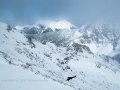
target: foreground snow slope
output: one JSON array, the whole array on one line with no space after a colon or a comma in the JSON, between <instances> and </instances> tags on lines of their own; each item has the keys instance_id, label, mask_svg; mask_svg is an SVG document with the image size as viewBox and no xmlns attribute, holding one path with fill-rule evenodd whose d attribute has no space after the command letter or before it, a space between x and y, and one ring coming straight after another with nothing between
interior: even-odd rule
<instances>
[{"instance_id":1,"label":"foreground snow slope","mask_svg":"<svg viewBox=\"0 0 120 90\"><path fill-rule=\"evenodd\" d=\"M29 37L24 36L20 31L13 29L9 31L9 28L7 31L7 25L3 23L0 23L0 73L3 73L0 75L1 81L0 88L7 90L14 84L11 82L5 83L7 82L2 82L5 78L9 80L14 79L37 79L46 80L49 82L40 82L34 83L36 82L29 83L25 82L20 82L21 85L19 85L19 82L15 82L16 85L14 85L13 90L21 88L29 90L30 86L32 88L38 89L41 88L42 90L46 90L51 87L51 90L55 89L59 90L60 89L67 90L70 88L76 90L120 90L120 78L119 80L120 72L120 65L119 63L108 56L96 54L94 54L90 51L88 47L84 45L74 44L73 46L67 47L58 47L56 46L52 43L41 44L41 43ZM69 81L66 81L67 77L71 77L69 76L75 76L77 77ZM52 87L53 85L57 87ZM10 65L6 64L9 63ZM44 85L43 87L41 86Z\"/></svg>"},{"instance_id":2,"label":"foreground snow slope","mask_svg":"<svg viewBox=\"0 0 120 90\"><path fill-rule=\"evenodd\" d=\"M62 90L60 89L65 90L74 90L74 89L64 85L58 83L53 81L54 80L47 79L39 75L37 75L31 72L32 71L25 70L17 66L10 65L4 61L1 61L0 62L0 89L3 90ZM2 60L2 58L0 58L0 60Z\"/></svg>"}]
</instances>

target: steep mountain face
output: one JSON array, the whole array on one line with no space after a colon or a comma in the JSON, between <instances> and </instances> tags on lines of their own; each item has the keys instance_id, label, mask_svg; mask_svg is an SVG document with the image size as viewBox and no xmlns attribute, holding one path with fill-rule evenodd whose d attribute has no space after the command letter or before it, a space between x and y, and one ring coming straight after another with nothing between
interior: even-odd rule
<instances>
[{"instance_id":1,"label":"steep mountain face","mask_svg":"<svg viewBox=\"0 0 120 90\"><path fill-rule=\"evenodd\" d=\"M71 30L63 29L58 31L45 33L35 34L26 34L29 36L32 38L33 38L39 41L44 44L47 42L49 42L53 43L58 46L70 46L71 44L71 42L72 44L75 39L80 37L81 33L79 33L77 29L77 31L75 30Z\"/></svg>"},{"instance_id":2,"label":"steep mountain face","mask_svg":"<svg viewBox=\"0 0 120 90\"><path fill-rule=\"evenodd\" d=\"M119 28L114 28L118 26L116 26L110 23L103 23L98 22L94 23L91 23L93 24L89 23L84 25L80 28L80 32L84 33L83 34L78 41L79 43L87 45L92 51L92 52L102 54L109 55L115 58L115 55L117 55L113 52L116 52L114 51L120 52L119 50L120 48L120 37ZM119 62L120 60L119 58L116 58ZM110 53L114 53L114 56L113 54L112 54Z\"/></svg>"},{"instance_id":3,"label":"steep mountain face","mask_svg":"<svg viewBox=\"0 0 120 90\"><path fill-rule=\"evenodd\" d=\"M47 80L52 80L52 85L57 82L57 86L55 86L55 89L58 85L58 88L64 87L63 90L69 89L74 90L119 90L120 88L120 82L119 78L120 74L120 65L117 61L110 57L105 55L100 55L95 53L91 51L91 46L89 49L88 44L91 45L93 44L97 45L95 40L93 39L90 43L86 42L92 38L88 39L84 38L84 33L78 29L63 29L59 31L55 31L44 33L35 33L29 34L17 29L10 26L4 23L0 22L0 60L1 67L3 66L4 67L7 63L12 66L14 67L21 68L24 70L19 72L22 72L20 73L27 71L32 72L30 73L35 74L34 77L30 76L30 78L41 78ZM8 90L2 81L0 83L1 83L0 88ZM67 81L67 77L73 77L71 76L76 76L76 77L69 81ZM1 81L3 79L2 77L6 74L2 74L0 77ZM16 73L17 72L13 68L9 69L15 71L12 73ZM37 89L41 89L43 88L36 85ZM11 79L10 75L8 75L7 79ZM81 42L82 39L86 41L83 43ZM46 85L43 90L47 90ZM29 88L30 87L26 88L22 89L25 90ZM40 86L43 83L39 82ZM12 85L10 82L8 86ZM62 43L64 45L58 45ZM49 82L45 84L50 84ZM19 87L18 83L17 85L19 89Z\"/></svg>"},{"instance_id":4,"label":"steep mountain face","mask_svg":"<svg viewBox=\"0 0 120 90\"><path fill-rule=\"evenodd\" d=\"M48 23L50 24L41 24L41 22L37 22L36 24L30 25L26 25L21 28L22 27L18 26L16 28L21 30L22 32L28 36L37 40L44 44L47 42L51 42L57 45L58 46L67 46L71 44L75 39L80 37L81 35L81 34L76 26L72 25L72 24L65 20L61 21L55 22L53 21Z\"/></svg>"}]
</instances>

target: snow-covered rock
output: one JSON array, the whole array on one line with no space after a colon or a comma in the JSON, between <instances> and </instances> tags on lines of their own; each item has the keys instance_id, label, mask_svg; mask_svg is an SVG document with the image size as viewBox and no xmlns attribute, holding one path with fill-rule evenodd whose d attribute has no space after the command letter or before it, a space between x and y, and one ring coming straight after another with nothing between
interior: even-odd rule
<instances>
[{"instance_id":1,"label":"snow-covered rock","mask_svg":"<svg viewBox=\"0 0 120 90\"><path fill-rule=\"evenodd\" d=\"M116 26L116 24L101 22L97 22L93 23L88 23L84 25L80 28L80 32L84 33L84 35L80 38L84 40L83 43L90 47L91 50L95 53L103 54L108 55L113 51L118 49L119 46L120 48L120 36L118 24Z\"/></svg>"}]
</instances>

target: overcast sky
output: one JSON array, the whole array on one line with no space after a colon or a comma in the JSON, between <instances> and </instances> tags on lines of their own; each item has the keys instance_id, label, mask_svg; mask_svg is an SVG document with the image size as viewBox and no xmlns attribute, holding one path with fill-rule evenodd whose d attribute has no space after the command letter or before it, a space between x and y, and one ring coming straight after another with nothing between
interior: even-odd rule
<instances>
[{"instance_id":1,"label":"overcast sky","mask_svg":"<svg viewBox=\"0 0 120 90\"><path fill-rule=\"evenodd\" d=\"M120 21L120 0L0 0L0 21L2 21L11 24L15 25L17 24L21 25L22 24L31 24L36 22L34 21L41 20L55 20L55 21L64 19L67 20L77 26L80 26L85 23L90 21L94 21L101 18L108 20L112 20L118 22Z\"/></svg>"}]
</instances>

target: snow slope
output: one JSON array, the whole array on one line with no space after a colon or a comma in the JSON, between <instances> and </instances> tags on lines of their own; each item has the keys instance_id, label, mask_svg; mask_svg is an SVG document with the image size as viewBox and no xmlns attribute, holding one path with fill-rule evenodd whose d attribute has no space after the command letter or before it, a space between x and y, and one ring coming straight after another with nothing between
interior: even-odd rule
<instances>
[{"instance_id":1,"label":"snow slope","mask_svg":"<svg viewBox=\"0 0 120 90\"><path fill-rule=\"evenodd\" d=\"M3 90L38 90L38 89L42 90L40 89L45 90L62 90L60 89L65 90L74 90L74 89L64 85L62 85L58 83L53 81L54 80L47 79L39 75L37 75L28 70L25 70L17 66L10 65L4 61L1 61L0 62L0 89ZM0 60L2 60L2 58L0 58Z\"/></svg>"},{"instance_id":2,"label":"snow slope","mask_svg":"<svg viewBox=\"0 0 120 90\"><path fill-rule=\"evenodd\" d=\"M45 44L43 44L30 37L25 36L21 31L14 29L13 29L9 31L7 29L7 24L5 24L1 22L0 25L0 73L2 73L0 76L1 81L0 88L2 88L6 90L8 90L11 88L14 90L21 88L24 90L29 90L38 89L47 90L48 88L60 90L62 89L65 90L69 89L73 90L120 90L120 78L119 80L120 72L120 64L109 56L101 55L92 53L87 46L74 43L71 46L67 47L58 47L52 43L48 42ZM5 78L9 80L14 79L27 79L47 80L47 82L36 82L38 83L32 82L29 83L25 82L14 82L7 82L9 83L3 82ZM77 77L69 81L66 81L67 77L71 77L69 76L75 76ZM13 86L12 88L13 84L15 84L14 87ZM44 87L46 86L46 83L48 87Z\"/></svg>"}]
</instances>

